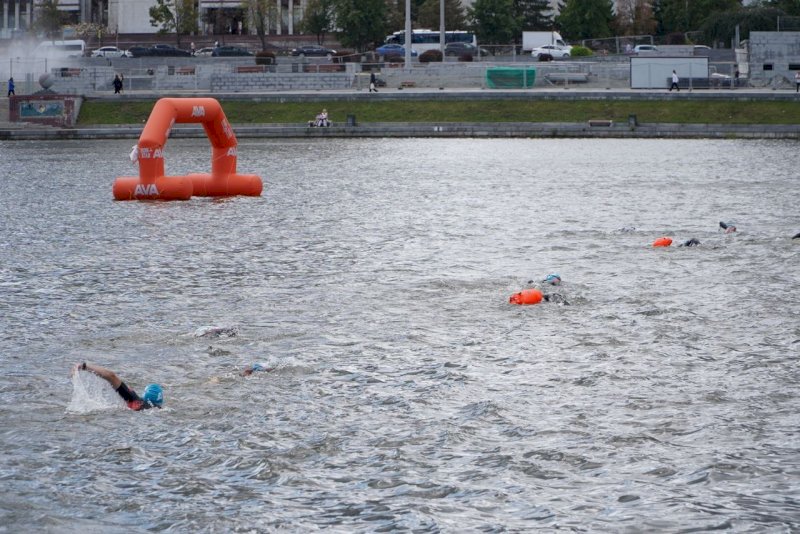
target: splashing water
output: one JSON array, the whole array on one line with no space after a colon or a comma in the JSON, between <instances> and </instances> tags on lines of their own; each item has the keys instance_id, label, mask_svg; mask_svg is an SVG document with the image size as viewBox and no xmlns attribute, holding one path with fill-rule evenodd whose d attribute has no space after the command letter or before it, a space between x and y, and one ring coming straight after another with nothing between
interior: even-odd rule
<instances>
[{"instance_id":1,"label":"splashing water","mask_svg":"<svg viewBox=\"0 0 800 534\"><path fill-rule=\"evenodd\" d=\"M108 383L101 378L89 372L75 372L72 377L73 392L69 403L66 409L67 413L82 414L124 407L124 402L111 387Z\"/></svg>"}]
</instances>

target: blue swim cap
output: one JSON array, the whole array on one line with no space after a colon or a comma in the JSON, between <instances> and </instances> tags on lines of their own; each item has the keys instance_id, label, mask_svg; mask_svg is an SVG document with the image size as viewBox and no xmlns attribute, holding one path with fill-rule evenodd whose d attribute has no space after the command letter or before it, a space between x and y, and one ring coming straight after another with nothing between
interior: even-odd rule
<instances>
[{"instance_id":1,"label":"blue swim cap","mask_svg":"<svg viewBox=\"0 0 800 534\"><path fill-rule=\"evenodd\" d=\"M552 274L548 274L544 280L545 283L549 283L553 285L557 285L561 283L561 278L559 274L555 273L550 273Z\"/></svg>"},{"instance_id":2,"label":"blue swim cap","mask_svg":"<svg viewBox=\"0 0 800 534\"><path fill-rule=\"evenodd\" d=\"M163 392L161 386L157 384L149 384L145 389L142 399L146 402L154 406L159 407L163 404Z\"/></svg>"}]
</instances>

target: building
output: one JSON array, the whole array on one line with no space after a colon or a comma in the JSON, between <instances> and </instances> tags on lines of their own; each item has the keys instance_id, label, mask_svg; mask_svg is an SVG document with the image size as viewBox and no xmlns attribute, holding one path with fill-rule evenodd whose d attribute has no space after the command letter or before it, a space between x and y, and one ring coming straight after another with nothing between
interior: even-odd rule
<instances>
[{"instance_id":1,"label":"building","mask_svg":"<svg viewBox=\"0 0 800 534\"><path fill-rule=\"evenodd\" d=\"M140 33L156 33L158 29L150 24L149 9L156 4L155 0L58 0L58 8L67 15L68 22L72 24L93 22L107 26L110 32L123 34ZM199 34L210 34L227 33L232 34L255 33L247 18L242 0L197 0L199 9L197 25ZM0 0L0 39L8 39L25 35L32 26L40 0ZM266 0L269 13L269 33L279 35L292 35L297 33L309 0Z\"/></svg>"},{"instance_id":2,"label":"building","mask_svg":"<svg viewBox=\"0 0 800 534\"><path fill-rule=\"evenodd\" d=\"M794 77L796 72L800 71L800 32L760 32L754 31L749 34L748 50L749 76L752 83L768 83L777 78L784 78L794 83Z\"/></svg>"}]
</instances>

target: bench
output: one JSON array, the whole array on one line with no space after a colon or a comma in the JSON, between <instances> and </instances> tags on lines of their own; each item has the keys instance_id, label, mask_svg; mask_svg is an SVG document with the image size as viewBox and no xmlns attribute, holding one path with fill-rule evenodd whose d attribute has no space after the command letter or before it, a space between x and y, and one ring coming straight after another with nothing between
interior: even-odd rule
<instances>
[{"instance_id":1,"label":"bench","mask_svg":"<svg viewBox=\"0 0 800 534\"><path fill-rule=\"evenodd\" d=\"M265 72L265 65L247 65L243 66L235 66L235 72L240 74L257 73L261 73Z\"/></svg>"},{"instance_id":2,"label":"bench","mask_svg":"<svg viewBox=\"0 0 800 534\"><path fill-rule=\"evenodd\" d=\"M416 87L416 83L413 81L403 81L400 83L400 87L403 88L412 88Z\"/></svg>"},{"instance_id":3,"label":"bench","mask_svg":"<svg viewBox=\"0 0 800 534\"><path fill-rule=\"evenodd\" d=\"M554 73L549 73L545 75L545 79L550 83L554 85L560 83L566 84L569 83L588 83L588 73L576 73L556 72Z\"/></svg>"},{"instance_id":4,"label":"bench","mask_svg":"<svg viewBox=\"0 0 800 534\"><path fill-rule=\"evenodd\" d=\"M60 68L59 73L61 77L78 77L81 75L82 69L78 68Z\"/></svg>"},{"instance_id":5,"label":"bench","mask_svg":"<svg viewBox=\"0 0 800 534\"><path fill-rule=\"evenodd\" d=\"M588 123L590 127L610 127L614 124L612 120L602 119L592 119L588 121Z\"/></svg>"},{"instance_id":6,"label":"bench","mask_svg":"<svg viewBox=\"0 0 800 534\"><path fill-rule=\"evenodd\" d=\"M195 67L191 66L186 66L188 67L179 67L175 69L175 74L178 75L195 75Z\"/></svg>"}]
</instances>

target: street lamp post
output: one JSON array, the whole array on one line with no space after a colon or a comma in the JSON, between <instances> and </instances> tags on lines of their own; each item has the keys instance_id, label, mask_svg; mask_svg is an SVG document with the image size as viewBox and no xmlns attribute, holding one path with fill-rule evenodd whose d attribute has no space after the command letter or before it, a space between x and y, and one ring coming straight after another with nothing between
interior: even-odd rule
<instances>
[{"instance_id":1,"label":"street lamp post","mask_svg":"<svg viewBox=\"0 0 800 534\"><path fill-rule=\"evenodd\" d=\"M405 45L404 49L405 53L405 70L411 70L411 51L412 43L411 20L411 0L406 0L405 5Z\"/></svg>"}]
</instances>

